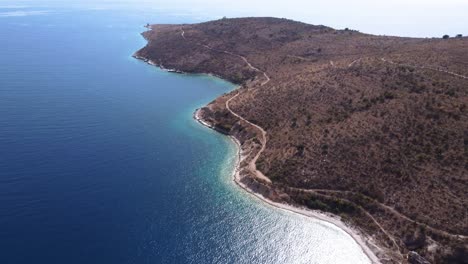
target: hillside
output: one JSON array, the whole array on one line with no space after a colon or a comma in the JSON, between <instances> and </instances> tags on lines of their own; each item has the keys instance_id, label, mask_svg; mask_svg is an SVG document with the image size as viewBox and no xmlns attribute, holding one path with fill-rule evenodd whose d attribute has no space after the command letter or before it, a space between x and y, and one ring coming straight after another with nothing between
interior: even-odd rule
<instances>
[{"instance_id":1,"label":"hillside","mask_svg":"<svg viewBox=\"0 0 468 264\"><path fill-rule=\"evenodd\" d=\"M433 263L467 263L468 201L468 38L434 39L405 38L370 35L351 30L336 30L328 27L310 25L285 19L267 18L221 19L200 24L180 25L154 25L144 35L149 44L136 53L137 57L164 68L189 73L210 73L238 84L241 88L218 98L200 111L199 116L222 132L235 136L242 144L242 181L256 191L273 200L330 212L367 234L371 245L383 263L396 263L402 261L421 263L423 258Z\"/></svg>"}]
</instances>

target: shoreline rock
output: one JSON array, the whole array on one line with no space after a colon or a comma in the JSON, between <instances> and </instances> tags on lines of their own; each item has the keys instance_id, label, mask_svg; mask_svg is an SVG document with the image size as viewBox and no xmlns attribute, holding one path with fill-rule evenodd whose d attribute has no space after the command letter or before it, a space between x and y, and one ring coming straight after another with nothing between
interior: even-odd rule
<instances>
[{"instance_id":1,"label":"shoreline rock","mask_svg":"<svg viewBox=\"0 0 468 264\"><path fill-rule=\"evenodd\" d=\"M241 171L248 169L247 164L242 167L241 163L247 156L243 155L243 146L240 141L235 136L212 125L201 116L201 108L195 110L195 111L192 117L202 125L229 137L234 142L237 147L237 160L235 168L233 172L233 180L237 186L238 186L249 194L263 202L267 205L283 210L326 222L331 224L348 234L359 246L363 252L369 259L373 263L381 263L378 255L382 254L382 249L376 247L374 243L372 243L372 239L366 236L361 232L345 224L338 216L328 213L324 213L295 205L290 203L280 202L284 199L276 199L273 197L278 197L277 190L266 184L260 183L248 175L241 175ZM371 248L369 244L374 245L375 247Z\"/></svg>"}]
</instances>

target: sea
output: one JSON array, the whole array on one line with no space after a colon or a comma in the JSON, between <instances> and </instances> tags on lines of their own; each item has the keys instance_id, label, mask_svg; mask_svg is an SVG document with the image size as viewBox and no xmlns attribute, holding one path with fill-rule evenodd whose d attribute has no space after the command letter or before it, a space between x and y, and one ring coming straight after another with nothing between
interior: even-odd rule
<instances>
[{"instance_id":1,"label":"sea","mask_svg":"<svg viewBox=\"0 0 468 264\"><path fill-rule=\"evenodd\" d=\"M183 75L166 72L133 58L132 54L147 43L140 35L147 23L192 23L202 20L199 16L154 9L96 8L38 5L33 6L3 5L0 1L0 264L59 263L77 264L178 263L292 263L371 263L358 244L344 231L329 223L272 207L241 189L233 181L237 147L230 139L199 124L192 117L195 109L236 88L233 84L205 75Z\"/></svg>"}]
</instances>

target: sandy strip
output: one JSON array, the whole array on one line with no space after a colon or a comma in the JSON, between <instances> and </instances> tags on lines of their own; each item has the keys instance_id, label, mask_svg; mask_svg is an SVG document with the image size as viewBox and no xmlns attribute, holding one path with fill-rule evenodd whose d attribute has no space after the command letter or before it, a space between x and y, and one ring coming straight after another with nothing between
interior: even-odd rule
<instances>
[{"instance_id":1,"label":"sandy strip","mask_svg":"<svg viewBox=\"0 0 468 264\"><path fill-rule=\"evenodd\" d=\"M348 226L339 219L338 218L305 208L301 208L286 204L274 202L255 192L239 180L241 180L239 172L240 170L240 163L243 158L241 151L241 144L234 136L228 135L229 138L236 144L238 155L235 169L233 173L233 181L240 187L250 194L271 206L279 209L324 221L333 225L347 233L360 247L372 263L381 263L379 259L369 247L360 232ZM209 128L214 129L212 125L203 120L199 115L199 110L198 108L194 114L194 119L198 121L201 124Z\"/></svg>"}]
</instances>

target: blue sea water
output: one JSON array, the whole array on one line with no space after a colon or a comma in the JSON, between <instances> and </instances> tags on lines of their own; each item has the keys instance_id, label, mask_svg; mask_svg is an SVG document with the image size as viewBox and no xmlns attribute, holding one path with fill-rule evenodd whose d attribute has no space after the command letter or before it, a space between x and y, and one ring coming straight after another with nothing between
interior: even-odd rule
<instances>
[{"instance_id":1,"label":"blue sea water","mask_svg":"<svg viewBox=\"0 0 468 264\"><path fill-rule=\"evenodd\" d=\"M141 12L125 10L86 10L58 8L44 11L23 7L0 7L0 264L41 263L266 263L369 263L368 259L351 237L333 225L274 208L247 194L233 183L232 178L237 149L228 139L200 125L191 118L194 109L235 88L227 82L207 76L190 76L167 73L132 58L132 53L146 44L139 34L147 22L158 23L194 22L190 17L160 12Z\"/></svg>"}]
</instances>

